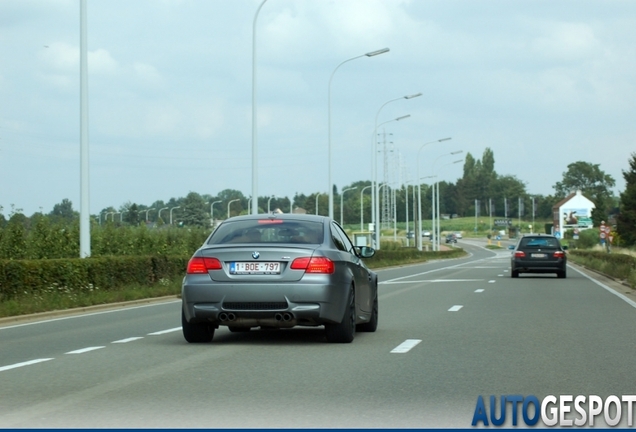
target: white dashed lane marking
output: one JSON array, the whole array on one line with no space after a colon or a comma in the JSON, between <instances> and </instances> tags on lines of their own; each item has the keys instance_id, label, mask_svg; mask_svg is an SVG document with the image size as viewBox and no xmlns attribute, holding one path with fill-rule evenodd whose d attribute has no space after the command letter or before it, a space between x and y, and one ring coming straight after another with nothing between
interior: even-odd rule
<instances>
[{"instance_id":1,"label":"white dashed lane marking","mask_svg":"<svg viewBox=\"0 0 636 432\"><path fill-rule=\"evenodd\" d=\"M475 293L480 293L486 291L483 289L479 289L475 290Z\"/></svg>"},{"instance_id":2,"label":"white dashed lane marking","mask_svg":"<svg viewBox=\"0 0 636 432\"><path fill-rule=\"evenodd\" d=\"M25 366L31 365L52 360L54 359L52 358L45 358L41 359L37 359L28 361L0 367L0 372Z\"/></svg>"},{"instance_id":3,"label":"white dashed lane marking","mask_svg":"<svg viewBox=\"0 0 636 432\"><path fill-rule=\"evenodd\" d=\"M123 339L111 342L114 344L117 343L126 343L137 340L142 339L144 338L142 337L131 337L129 338Z\"/></svg>"},{"instance_id":4,"label":"white dashed lane marking","mask_svg":"<svg viewBox=\"0 0 636 432\"><path fill-rule=\"evenodd\" d=\"M150 333L147 335L160 335L177 331L181 331L182 328L181 327L178 327L174 328L161 331Z\"/></svg>"},{"instance_id":5,"label":"white dashed lane marking","mask_svg":"<svg viewBox=\"0 0 636 432\"><path fill-rule=\"evenodd\" d=\"M463 305L454 305L447 311L451 312L455 312L460 310L461 308L462 310Z\"/></svg>"},{"instance_id":6,"label":"white dashed lane marking","mask_svg":"<svg viewBox=\"0 0 636 432\"><path fill-rule=\"evenodd\" d=\"M105 348L104 346L97 346L93 347L89 347L72 351L65 353L66 354L81 354L92 351L100 349Z\"/></svg>"},{"instance_id":7,"label":"white dashed lane marking","mask_svg":"<svg viewBox=\"0 0 636 432\"><path fill-rule=\"evenodd\" d=\"M421 342L423 340L415 339L408 339L402 343L392 350L391 349L391 353L406 353Z\"/></svg>"}]
</instances>

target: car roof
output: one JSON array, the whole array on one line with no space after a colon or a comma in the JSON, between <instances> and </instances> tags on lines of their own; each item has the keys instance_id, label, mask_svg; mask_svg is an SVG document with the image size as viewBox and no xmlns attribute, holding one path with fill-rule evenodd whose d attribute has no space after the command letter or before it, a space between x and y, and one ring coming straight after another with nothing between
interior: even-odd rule
<instances>
[{"instance_id":1,"label":"car roof","mask_svg":"<svg viewBox=\"0 0 636 432\"><path fill-rule=\"evenodd\" d=\"M271 219L273 220L277 219L284 220L305 220L317 222L325 222L325 220L332 220L326 216L306 214L291 214L287 213L279 214L265 213L245 215L235 216L224 220L223 222L228 221L253 220Z\"/></svg>"},{"instance_id":2,"label":"car roof","mask_svg":"<svg viewBox=\"0 0 636 432\"><path fill-rule=\"evenodd\" d=\"M537 234L525 234L521 237L524 238L556 238L556 236L545 234L535 233Z\"/></svg>"}]
</instances>

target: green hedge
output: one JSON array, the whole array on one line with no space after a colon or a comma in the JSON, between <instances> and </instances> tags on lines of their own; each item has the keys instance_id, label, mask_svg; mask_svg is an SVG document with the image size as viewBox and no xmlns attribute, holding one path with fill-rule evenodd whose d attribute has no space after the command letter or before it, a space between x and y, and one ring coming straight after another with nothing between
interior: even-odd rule
<instances>
[{"instance_id":1,"label":"green hedge","mask_svg":"<svg viewBox=\"0 0 636 432\"><path fill-rule=\"evenodd\" d=\"M580 250L572 249L567 252L570 260L574 262L603 273L614 278L626 281L631 287L636 287L636 258L628 254L614 253L609 253L602 251Z\"/></svg>"},{"instance_id":2,"label":"green hedge","mask_svg":"<svg viewBox=\"0 0 636 432\"><path fill-rule=\"evenodd\" d=\"M190 256L106 256L81 259L2 260L0 260L0 301L11 299L46 291L78 292L98 288L102 290L112 290L134 284L149 286L162 279L169 279L184 273Z\"/></svg>"}]
</instances>

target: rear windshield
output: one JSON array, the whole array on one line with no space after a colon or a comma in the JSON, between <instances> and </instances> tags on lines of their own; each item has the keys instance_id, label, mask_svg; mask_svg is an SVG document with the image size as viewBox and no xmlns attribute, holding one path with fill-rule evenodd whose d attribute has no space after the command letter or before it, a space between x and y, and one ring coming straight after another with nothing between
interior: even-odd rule
<instances>
[{"instance_id":1,"label":"rear windshield","mask_svg":"<svg viewBox=\"0 0 636 432\"><path fill-rule=\"evenodd\" d=\"M559 243L557 239L552 237L540 238L530 237L532 238L525 238L521 239L520 248L559 248Z\"/></svg>"},{"instance_id":2,"label":"rear windshield","mask_svg":"<svg viewBox=\"0 0 636 432\"><path fill-rule=\"evenodd\" d=\"M231 222L227 222L220 225L210 237L207 244L257 244L280 243L319 244L323 242L323 224L318 222L294 220L268 219L261 219L259 220L246 220Z\"/></svg>"}]
</instances>

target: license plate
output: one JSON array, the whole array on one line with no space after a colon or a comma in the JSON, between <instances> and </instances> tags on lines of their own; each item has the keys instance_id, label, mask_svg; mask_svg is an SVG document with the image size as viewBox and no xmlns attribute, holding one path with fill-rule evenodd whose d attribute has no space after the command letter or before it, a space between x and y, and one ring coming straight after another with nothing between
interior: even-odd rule
<instances>
[{"instance_id":1,"label":"license plate","mask_svg":"<svg viewBox=\"0 0 636 432\"><path fill-rule=\"evenodd\" d=\"M280 262L230 262L230 274L280 274Z\"/></svg>"},{"instance_id":2,"label":"license plate","mask_svg":"<svg viewBox=\"0 0 636 432\"><path fill-rule=\"evenodd\" d=\"M543 253L532 253L531 256L533 258L546 258L547 256L547 254Z\"/></svg>"}]
</instances>

